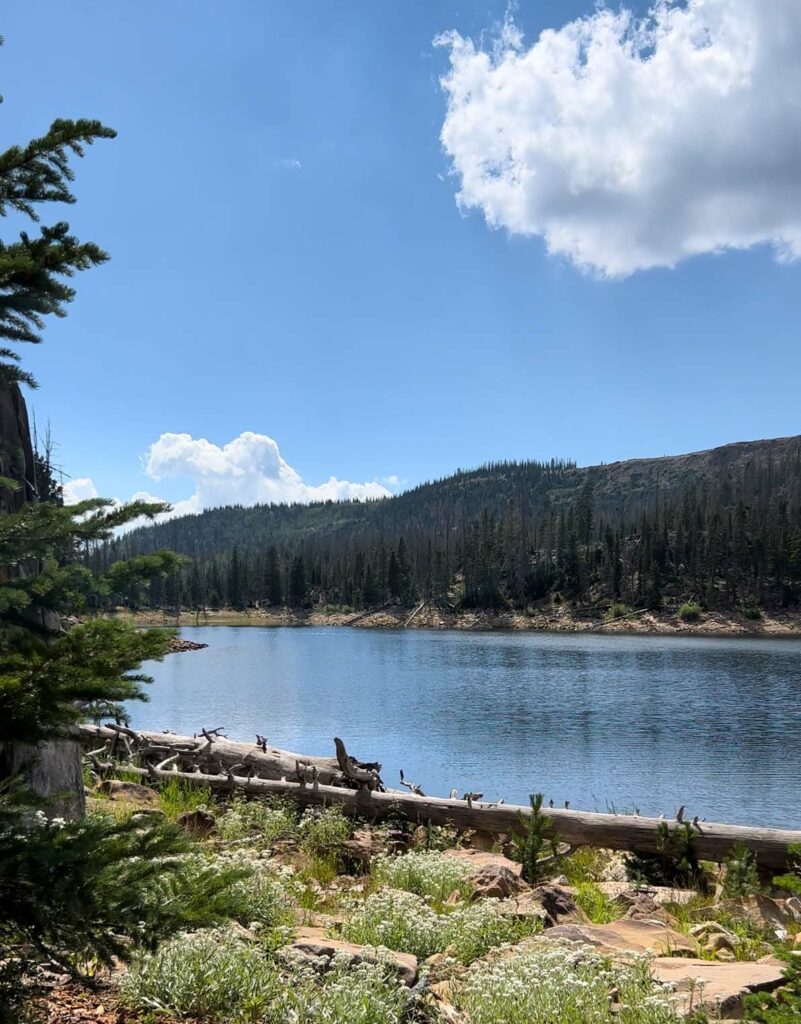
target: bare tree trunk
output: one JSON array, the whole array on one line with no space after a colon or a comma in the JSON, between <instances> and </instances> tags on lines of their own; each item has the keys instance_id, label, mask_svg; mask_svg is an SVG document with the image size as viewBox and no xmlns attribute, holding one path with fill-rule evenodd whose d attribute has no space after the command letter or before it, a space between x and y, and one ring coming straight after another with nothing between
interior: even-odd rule
<instances>
[{"instance_id":1,"label":"bare tree trunk","mask_svg":"<svg viewBox=\"0 0 801 1024\"><path fill-rule=\"evenodd\" d=\"M85 802L80 743L70 739L57 739L36 744L18 743L0 743L0 778L19 777L26 783L41 802L41 808L48 817L81 818L85 813Z\"/></svg>"}]
</instances>

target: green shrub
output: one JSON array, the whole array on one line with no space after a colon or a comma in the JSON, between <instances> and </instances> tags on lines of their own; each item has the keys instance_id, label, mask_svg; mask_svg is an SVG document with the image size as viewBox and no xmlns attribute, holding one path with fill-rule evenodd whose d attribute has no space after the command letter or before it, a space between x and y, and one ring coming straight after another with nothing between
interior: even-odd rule
<instances>
[{"instance_id":1,"label":"green shrub","mask_svg":"<svg viewBox=\"0 0 801 1024\"><path fill-rule=\"evenodd\" d=\"M44 814L5 806L0 798L0 946L7 949L25 945L73 971L92 958L107 964L115 958L127 959L135 945L149 946L183 928L213 925L227 919L231 889L246 875L236 867L197 867L184 855L194 847L180 828L152 819L113 822L100 815L75 822L47 821Z\"/></svg>"},{"instance_id":2,"label":"green shrub","mask_svg":"<svg viewBox=\"0 0 801 1024\"><path fill-rule=\"evenodd\" d=\"M226 931L190 935L161 947L155 954L139 957L122 983L123 1000L137 1011L151 1010L217 1022L272 1024L398 1024L408 994L383 963L357 963L338 955L322 977L290 966L280 973L276 964L258 945L243 943Z\"/></svg>"},{"instance_id":3,"label":"green shrub","mask_svg":"<svg viewBox=\"0 0 801 1024\"><path fill-rule=\"evenodd\" d=\"M801 898L801 844L790 844L788 847L788 859L790 870L785 874L773 877L773 885Z\"/></svg>"},{"instance_id":4,"label":"green shrub","mask_svg":"<svg viewBox=\"0 0 801 1024\"><path fill-rule=\"evenodd\" d=\"M334 806L321 809L311 808L303 814L298 827L299 844L304 851L312 856L336 856L343 843L352 835L352 824L339 807Z\"/></svg>"},{"instance_id":5,"label":"green shrub","mask_svg":"<svg viewBox=\"0 0 801 1024\"><path fill-rule=\"evenodd\" d=\"M522 878L531 885L541 881L543 870L539 862L541 853L548 841L555 856L558 845L558 835L553 835L549 842L544 835L552 823L552 819L542 813L543 794L530 794L531 811L529 815L518 812L519 825L512 837L515 857L522 865Z\"/></svg>"},{"instance_id":6,"label":"green shrub","mask_svg":"<svg viewBox=\"0 0 801 1024\"><path fill-rule=\"evenodd\" d=\"M421 959L445 950L462 963L468 963L484 954L493 947L518 940L537 931L541 924L535 919L520 919L502 912L496 901L482 901L476 904L459 906L450 913L437 914L421 897L399 890L383 890L368 897L343 926L342 933L346 939L358 944L384 947L401 952L411 953Z\"/></svg>"},{"instance_id":7,"label":"green shrub","mask_svg":"<svg viewBox=\"0 0 801 1024\"><path fill-rule=\"evenodd\" d=\"M439 915L418 895L397 890L384 890L369 896L351 915L342 928L342 935L349 941L363 945L382 946L397 951L411 953L420 959L424 959L444 948Z\"/></svg>"},{"instance_id":8,"label":"green shrub","mask_svg":"<svg viewBox=\"0 0 801 1024\"><path fill-rule=\"evenodd\" d=\"M646 960L627 966L613 966L609 961L584 947L549 943L534 949L490 963L482 963L469 970L464 978L453 984L453 1002L471 1024L636 1024L679 1024L679 1019L665 990L653 984ZM620 1010L614 1009L610 993L614 988Z\"/></svg>"},{"instance_id":9,"label":"green shrub","mask_svg":"<svg viewBox=\"0 0 801 1024\"><path fill-rule=\"evenodd\" d=\"M381 856L374 861L371 873L378 884L413 893L439 905L456 889L465 898L470 892L473 886L466 880L471 867L465 862L438 852L411 852L398 856L391 857Z\"/></svg>"},{"instance_id":10,"label":"green shrub","mask_svg":"<svg viewBox=\"0 0 801 1024\"><path fill-rule=\"evenodd\" d=\"M724 860L725 870L722 886L722 894L725 899L735 899L750 896L760 891L756 855L749 850L743 843L738 842L733 846L729 856Z\"/></svg>"},{"instance_id":11,"label":"green shrub","mask_svg":"<svg viewBox=\"0 0 801 1024\"><path fill-rule=\"evenodd\" d=\"M245 944L225 931L197 933L180 937L161 946L154 954L136 957L121 985L122 999L134 1009L152 1010L220 1021L233 1021L246 1011L253 1021L265 1016L271 1004L279 1001L283 987L277 968L265 952L252 944Z\"/></svg>"},{"instance_id":12,"label":"green shrub","mask_svg":"<svg viewBox=\"0 0 801 1024\"><path fill-rule=\"evenodd\" d=\"M627 875L631 881L652 885L696 889L702 892L707 889L707 882L693 846L693 839L697 833L691 823L685 821L671 830L667 822L663 821L658 825L657 852L653 854L632 854L624 858Z\"/></svg>"},{"instance_id":13,"label":"green shrub","mask_svg":"<svg viewBox=\"0 0 801 1024\"><path fill-rule=\"evenodd\" d=\"M608 865L610 857L608 852L589 847L580 847L568 856L564 858L560 866L561 872L572 886L588 882L597 882L602 880L604 868Z\"/></svg>"},{"instance_id":14,"label":"green shrub","mask_svg":"<svg viewBox=\"0 0 801 1024\"><path fill-rule=\"evenodd\" d=\"M801 1017L801 959L791 953L787 955L788 964L783 973L785 981L781 989L771 994L757 994L744 997L744 1006L748 1020L760 1024L797 1024Z\"/></svg>"},{"instance_id":15,"label":"green shrub","mask_svg":"<svg viewBox=\"0 0 801 1024\"><path fill-rule=\"evenodd\" d=\"M607 619L612 620L624 617L630 612L628 606L621 602L613 602L610 606L606 614Z\"/></svg>"},{"instance_id":16,"label":"green shrub","mask_svg":"<svg viewBox=\"0 0 801 1024\"><path fill-rule=\"evenodd\" d=\"M697 622L700 618L702 613L702 609L700 605L694 602L688 602L681 605L678 611L678 617L681 621L690 623Z\"/></svg>"},{"instance_id":17,"label":"green shrub","mask_svg":"<svg viewBox=\"0 0 801 1024\"><path fill-rule=\"evenodd\" d=\"M239 843L247 841L248 845L255 844L269 849L278 840L293 838L297 831L297 812L295 806L287 801L258 799L247 800L240 796L235 798L228 810L217 820L217 832L226 843Z\"/></svg>"},{"instance_id":18,"label":"green shrub","mask_svg":"<svg viewBox=\"0 0 801 1024\"><path fill-rule=\"evenodd\" d=\"M605 895L598 885L592 882L583 882L578 885L575 897L576 902L594 924L605 924L618 919L621 915L621 911L616 902Z\"/></svg>"},{"instance_id":19,"label":"green shrub","mask_svg":"<svg viewBox=\"0 0 801 1024\"><path fill-rule=\"evenodd\" d=\"M743 615L746 619L753 620L761 620L763 616L762 612L755 600L747 602L746 603L743 608Z\"/></svg>"}]
</instances>

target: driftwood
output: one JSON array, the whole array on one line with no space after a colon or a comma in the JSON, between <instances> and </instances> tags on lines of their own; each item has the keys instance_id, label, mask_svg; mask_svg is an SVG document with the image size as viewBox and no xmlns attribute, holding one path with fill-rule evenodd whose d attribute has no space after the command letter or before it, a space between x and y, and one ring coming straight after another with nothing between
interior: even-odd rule
<instances>
[{"instance_id":1,"label":"driftwood","mask_svg":"<svg viewBox=\"0 0 801 1024\"><path fill-rule=\"evenodd\" d=\"M159 759L133 768L138 774L164 780L183 779L223 792L238 790L256 796L287 795L306 805L338 805L347 813L376 821L402 811L413 821L451 826L499 835L519 831L520 816L529 816L530 808L499 803L481 803L481 794L469 793L463 799L426 797L417 792L383 791L375 764L368 765L349 757L341 739L336 744L338 758L311 758L263 746L233 743L207 730L201 739L93 726L76 727L84 744L102 739L103 746L89 753L96 767L103 771L132 766L114 764L112 747L119 742L119 754L147 751ZM586 846L642 853L658 852L662 819L620 814L579 811L566 808L546 811L552 822L549 832L571 847ZM738 841L757 855L760 870L779 872L787 866L787 845L801 842L801 831L694 821L692 844L699 858L721 863ZM683 828L684 807L669 828ZM191 765L192 771L179 771L180 764ZM201 770L201 765L213 765L215 771Z\"/></svg>"}]
</instances>

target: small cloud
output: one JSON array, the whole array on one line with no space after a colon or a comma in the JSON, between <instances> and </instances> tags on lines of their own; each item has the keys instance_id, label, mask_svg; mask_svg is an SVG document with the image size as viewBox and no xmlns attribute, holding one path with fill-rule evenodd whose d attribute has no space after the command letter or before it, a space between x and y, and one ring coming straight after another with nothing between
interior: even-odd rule
<instances>
[{"instance_id":1,"label":"small cloud","mask_svg":"<svg viewBox=\"0 0 801 1024\"><path fill-rule=\"evenodd\" d=\"M63 485L63 499L65 505L73 505L83 501L98 497L99 495L91 478L85 477L72 479Z\"/></svg>"},{"instance_id":2,"label":"small cloud","mask_svg":"<svg viewBox=\"0 0 801 1024\"><path fill-rule=\"evenodd\" d=\"M288 170L301 170L303 165L300 160L296 158L282 158L276 162L275 166L281 169Z\"/></svg>"},{"instance_id":3,"label":"small cloud","mask_svg":"<svg viewBox=\"0 0 801 1024\"><path fill-rule=\"evenodd\" d=\"M407 482L401 479L398 475L392 474L381 478L382 483L391 488L396 488L401 486Z\"/></svg>"}]
</instances>

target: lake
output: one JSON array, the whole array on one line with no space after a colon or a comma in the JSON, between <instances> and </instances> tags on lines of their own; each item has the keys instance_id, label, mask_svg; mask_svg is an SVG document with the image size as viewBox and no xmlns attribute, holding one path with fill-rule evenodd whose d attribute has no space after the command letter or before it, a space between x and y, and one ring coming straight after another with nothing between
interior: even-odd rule
<instances>
[{"instance_id":1,"label":"lake","mask_svg":"<svg viewBox=\"0 0 801 1024\"><path fill-rule=\"evenodd\" d=\"M801 828L801 641L623 636L317 628L202 627L182 629L181 636L210 644L206 650L172 655L145 668L155 679L148 704L134 703L130 708L133 726L190 733L223 725L229 738L251 740L260 732L274 745L307 754L333 755L333 737L338 734L357 758L382 761L384 782L397 788L400 768L429 795L448 795L452 787L483 792L485 799L525 804L530 792L541 791L559 807L568 799L572 808L633 810L672 817L679 805L706 819Z\"/></svg>"}]
</instances>

